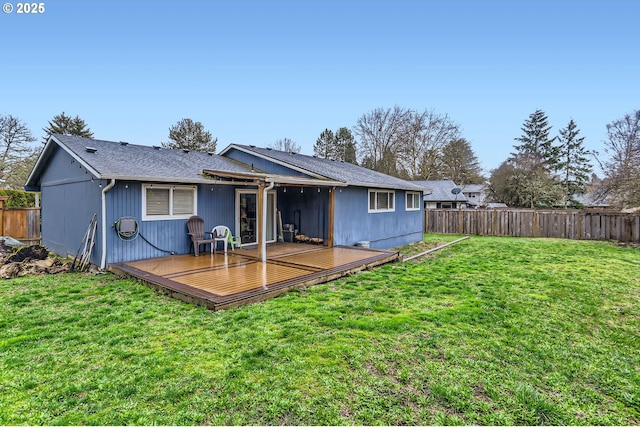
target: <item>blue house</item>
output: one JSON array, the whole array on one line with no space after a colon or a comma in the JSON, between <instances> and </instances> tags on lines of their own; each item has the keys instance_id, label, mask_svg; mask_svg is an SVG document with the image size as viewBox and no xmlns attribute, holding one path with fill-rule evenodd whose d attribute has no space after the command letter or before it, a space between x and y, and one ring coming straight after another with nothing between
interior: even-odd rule
<instances>
[{"instance_id":1,"label":"blue house","mask_svg":"<svg viewBox=\"0 0 640 427\"><path fill-rule=\"evenodd\" d=\"M234 235L240 236L243 245L257 245L264 261L267 243L293 238L295 234L328 246L367 244L374 248L385 249L422 240L423 228L422 189L412 183L347 163L258 147L232 144L219 154L193 152L63 135L51 135L25 185L26 191L41 191L43 246L62 256L75 256L92 216L98 217L95 243L90 262L103 268L112 263L160 257L169 254L188 254L192 249L185 222L192 215L201 216L209 230L218 225L227 225ZM120 224L135 225L136 234L123 233Z\"/></svg>"}]
</instances>

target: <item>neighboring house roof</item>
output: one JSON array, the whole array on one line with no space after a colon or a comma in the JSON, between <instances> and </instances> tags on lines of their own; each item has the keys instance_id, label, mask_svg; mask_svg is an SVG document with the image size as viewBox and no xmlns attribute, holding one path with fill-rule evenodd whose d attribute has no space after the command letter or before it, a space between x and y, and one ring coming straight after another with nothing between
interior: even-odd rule
<instances>
[{"instance_id":1,"label":"neighboring house roof","mask_svg":"<svg viewBox=\"0 0 640 427\"><path fill-rule=\"evenodd\" d=\"M467 184L462 187L462 192L465 193L483 193L485 190L487 186L486 184Z\"/></svg>"},{"instance_id":2,"label":"neighboring house roof","mask_svg":"<svg viewBox=\"0 0 640 427\"><path fill-rule=\"evenodd\" d=\"M421 191L422 187L414 185L414 182L401 179L346 162L295 153L244 145L232 144L219 154L223 155L231 149L240 150L316 177L339 181L351 186L372 187Z\"/></svg>"},{"instance_id":3,"label":"neighboring house roof","mask_svg":"<svg viewBox=\"0 0 640 427\"><path fill-rule=\"evenodd\" d=\"M198 183L211 182L203 174L203 169L212 169L224 171L231 173L247 173L248 169L234 161L212 153L192 152L150 146L136 145L123 142L117 142L93 139L74 136L54 134L50 137L26 183L25 188L37 188L48 159L53 155L57 147L61 148L99 179L149 180L147 181Z\"/></svg>"},{"instance_id":4,"label":"neighboring house roof","mask_svg":"<svg viewBox=\"0 0 640 427\"><path fill-rule=\"evenodd\" d=\"M466 196L462 193L456 195L451 192L454 188L460 188L451 180L425 180L421 181L412 181L412 183L421 187L425 193L424 197L424 201L431 202L439 202L443 201L448 202L466 202L467 200Z\"/></svg>"},{"instance_id":5,"label":"neighboring house roof","mask_svg":"<svg viewBox=\"0 0 640 427\"><path fill-rule=\"evenodd\" d=\"M504 203L498 202L490 202L485 205L486 208L488 209L507 208L509 207Z\"/></svg>"},{"instance_id":6,"label":"neighboring house roof","mask_svg":"<svg viewBox=\"0 0 640 427\"><path fill-rule=\"evenodd\" d=\"M593 193L586 193L581 195L574 195L572 198L582 205L586 207L590 207L595 208L593 207L608 208L612 206L602 197L599 197Z\"/></svg>"}]
</instances>

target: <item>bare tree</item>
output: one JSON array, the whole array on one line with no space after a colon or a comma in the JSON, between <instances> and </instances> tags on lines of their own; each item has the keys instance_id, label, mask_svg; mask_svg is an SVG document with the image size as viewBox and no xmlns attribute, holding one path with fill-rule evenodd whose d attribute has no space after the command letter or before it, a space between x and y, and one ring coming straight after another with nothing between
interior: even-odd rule
<instances>
[{"instance_id":1,"label":"bare tree","mask_svg":"<svg viewBox=\"0 0 640 427\"><path fill-rule=\"evenodd\" d=\"M300 153L302 147L287 137L283 139L280 139L271 144L268 145L268 147L276 150L283 151L287 152Z\"/></svg>"},{"instance_id":2,"label":"bare tree","mask_svg":"<svg viewBox=\"0 0 640 427\"><path fill-rule=\"evenodd\" d=\"M529 157L511 158L504 162L497 168L491 171L487 192L487 201L501 202L513 207L533 208L538 207L553 207L558 200L562 200L563 189L558 180L541 169L531 165L536 161Z\"/></svg>"},{"instance_id":3,"label":"bare tree","mask_svg":"<svg viewBox=\"0 0 640 427\"><path fill-rule=\"evenodd\" d=\"M640 206L640 109L626 116L607 125L608 138L605 142L605 152L611 156L604 164L605 177L602 183L601 193L608 195L613 204L621 208Z\"/></svg>"},{"instance_id":4,"label":"bare tree","mask_svg":"<svg viewBox=\"0 0 640 427\"><path fill-rule=\"evenodd\" d=\"M32 135L30 130L19 119L9 115L0 115L0 180L4 188L16 187L20 188L24 181L20 185L12 184L12 178L23 169L26 169L23 164L25 160L34 154L34 148L29 145L37 140Z\"/></svg>"},{"instance_id":5,"label":"bare tree","mask_svg":"<svg viewBox=\"0 0 640 427\"><path fill-rule=\"evenodd\" d=\"M459 127L446 116L439 115L432 111L427 110L420 112L395 106L392 110L379 108L368 113L359 118L355 128L355 133L359 136L360 146L360 155L363 165L384 173L409 179L429 179L437 173L439 166L439 160L442 147L447 143L459 137L460 133Z\"/></svg>"},{"instance_id":6,"label":"bare tree","mask_svg":"<svg viewBox=\"0 0 640 427\"><path fill-rule=\"evenodd\" d=\"M360 117L355 126L354 133L359 137L361 162L365 167L391 175L397 176L397 168L398 154L404 134L408 117L411 115L411 111L396 106L392 109L378 108Z\"/></svg>"},{"instance_id":7,"label":"bare tree","mask_svg":"<svg viewBox=\"0 0 640 427\"><path fill-rule=\"evenodd\" d=\"M426 110L421 113L413 112L410 126L404 142L400 157L401 162L408 178L413 179L433 179L443 175L442 151L445 146L460 137L460 127L445 115L440 115L431 110Z\"/></svg>"}]
</instances>

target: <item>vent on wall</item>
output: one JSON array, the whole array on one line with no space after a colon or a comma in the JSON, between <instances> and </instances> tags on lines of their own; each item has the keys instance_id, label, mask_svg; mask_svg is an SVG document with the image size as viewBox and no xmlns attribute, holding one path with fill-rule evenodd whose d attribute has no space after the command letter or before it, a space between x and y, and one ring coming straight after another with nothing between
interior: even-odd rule
<instances>
[{"instance_id":1,"label":"vent on wall","mask_svg":"<svg viewBox=\"0 0 640 427\"><path fill-rule=\"evenodd\" d=\"M85 151L89 153L95 153L97 152L97 148L92 147L88 146L86 148L85 146Z\"/></svg>"}]
</instances>

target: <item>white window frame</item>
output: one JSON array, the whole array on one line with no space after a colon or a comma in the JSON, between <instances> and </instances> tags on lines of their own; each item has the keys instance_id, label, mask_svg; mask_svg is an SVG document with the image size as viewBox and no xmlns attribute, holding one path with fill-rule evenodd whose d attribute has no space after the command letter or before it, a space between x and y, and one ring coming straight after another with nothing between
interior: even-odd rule
<instances>
[{"instance_id":1,"label":"white window frame","mask_svg":"<svg viewBox=\"0 0 640 427\"><path fill-rule=\"evenodd\" d=\"M391 190L369 189L368 194L367 201L368 213L378 213L391 212L395 212L395 191ZM384 209L378 208L378 193L387 193L390 201L391 207ZM376 206L372 210L370 203L372 193L375 193L375 202Z\"/></svg>"},{"instance_id":2,"label":"white window frame","mask_svg":"<svg viewBox=\"0 0 640 427\"><path fill-rule=\"evenodd\" d=\"M193 215L197 215L197 186L179 185L149 184L142 184L142 220L145 221L168 220L174 220L187 219ZM147 215L147 189L154 189L169 190L169 215ZM174 190L191 190L193 193L193 212L188 214L173 214L174 205L173 200L173 196Z\"/></svg>"},{"instance_id":3,"label":"white window frame","mask_svg":"<svg viewBox=\"0 0 640 427\"><path fill-rule=\"evenodd\" d=\"M412 211L419 210L421 209L422 193L418 192L411 191L407 191L406 194L405 209L408 211ZM409 201L410 199L412 203L412 207L409 207ZM413 206L415 201L417 201L417 206Z\"/></svg>"}]
</instances>

